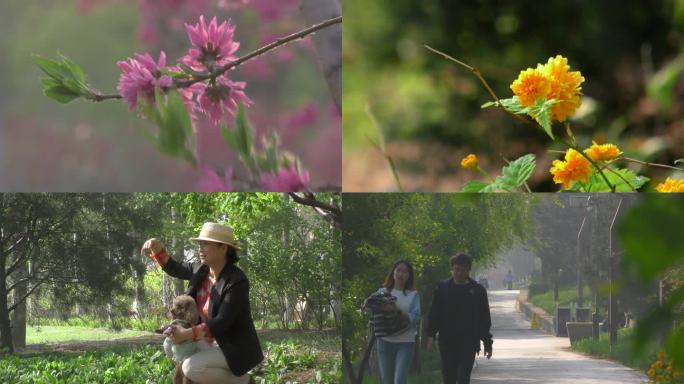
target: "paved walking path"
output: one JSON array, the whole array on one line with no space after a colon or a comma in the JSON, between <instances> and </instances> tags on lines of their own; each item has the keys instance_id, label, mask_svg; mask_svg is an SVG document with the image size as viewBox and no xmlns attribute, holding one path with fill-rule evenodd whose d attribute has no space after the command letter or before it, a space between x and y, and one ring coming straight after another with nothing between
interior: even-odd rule
<instances>
[{"instance_id":1,"label":"paved walking path","mask_svg":"<svg viewBox=\"0 0 684 384\"><path fill-rule=\"evenodd\" d=\"M519 291L488 291L493 325L491 330L494 335L493 356L489 361L481 355L476 358L477 366L473 372L471 383L475 384L488 383L527 383L617 384L638 383L648 382L647 377L640 372L611 361L591 358L571 351L568 339L548 335L536 330L531 330L529 322L515 308L515 302Z\"/></svg>"}]
</instances>

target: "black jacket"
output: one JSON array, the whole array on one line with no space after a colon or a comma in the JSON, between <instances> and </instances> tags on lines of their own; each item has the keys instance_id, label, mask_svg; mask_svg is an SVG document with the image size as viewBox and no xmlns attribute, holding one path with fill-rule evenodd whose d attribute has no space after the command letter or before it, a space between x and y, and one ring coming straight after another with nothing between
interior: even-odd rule
<instances>
[{"instance_id":1,"label":"black jacket","mask_svg":"<svg viewBox=\"0 0 684 384\"><path fill-rule=\"evenodd\" d=\"M208 313L207 325L218 344L233 374L240 377L261 362L264 358L251 315L249 299L249 282L243 271L234 265L226 265L219 275L211 292ZM170 257L162 269L169 275L185 280L190 280L187 293L197 300L197 294L202 282L209 273L209 267L198 262L192 263L178 262Z\"/></svg>"},{"instance_id":2,"label":"black jacket","mask_svg":"<svg viewBox=\"0 0 684 384\"><path fill-rule=\"evenodd\" d=\"M490 350L493 342L490 331L491 325L490 312L486 289L472 279L463 287L465 294L462 302L454 303L458 298L450 297L449 291L455 284L451 278L439 282L436 287L427 320L427 336L432 337L439 333L440 346L446 345L471 350L480 350L480 340L482 340L486 350ZM463 310L454 311L455 307ZM449 318L450 314L456 318Z\"/></svg>"}]
</instances>

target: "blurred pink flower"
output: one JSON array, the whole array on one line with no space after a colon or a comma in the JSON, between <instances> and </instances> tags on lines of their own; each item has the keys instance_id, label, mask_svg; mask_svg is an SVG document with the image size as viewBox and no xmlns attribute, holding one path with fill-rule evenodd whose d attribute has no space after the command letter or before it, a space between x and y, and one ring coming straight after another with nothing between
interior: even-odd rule
<instances>
[{"instance_id":1,"label":"blurred pink flower","mask_svg":"<svg viewBox=\"0 0 684 384\"><path fill-rule=\"evenodd\" d=\"M253 0L253 5L260 17L267 21L272 21L281 18L283 14L295 9L298 5L298 0L280 0L276 1L272 0Z\"/></svg>"},{"instance_id":2,"label":"blurred pink flower","mask_svg":"<svg viewBox=\"0 0 684 384\"><path fill-rule=\"evenodd\" d=\"M233 173L232 169L227 169L222 179L215 171L214 171L206 167L200 166L201 177L197 184L197 191L202 192L229 192L233 191L232 178Z\"/></svg>"},{"instance_id":3,"label":"blurred pink flower","mask_svg":"<svg viewBox=\"0 0 684 384\"><path fill-rule=\"evenodd\" d=\"M318 118L318 109L315 103L311 102L298 111L291 115L288 120L286 125L289 130L293 130L297 131L303 127L314 124Z\"/></svg>"},{"instance_id":4,"label":"blurred pink flower","mask_svg":"<svg viewBox=\"0 0 684 384\"><path fill-rule=\"evenodd\" d=\"M250 0L218 0L217 6L222 9L238 9L243 7L248 4L249 4Z\"/></svg>"},{"instance_id":5,"label":"blurred pink flower","mask_svg":"<svg viewBox=\"0 0 684 384\"><path fill-rule=\"evenodd\" d=\"M201 72L213 66L221 66L238 58L235 53L241 45L233 40L235 26L231 25L229 21L224 21L221 25L217 25L217 20L215 16L208 25L205 22L203 14L198 24L193 26L185 24L188 36L193 46L189 49L188 54L182 57L179 61Z\"/></svg>"},{"instance_id":6,"label":"blurred pink flower","mask_svg":"<svg viewBox=\"0 0 684 384\"><path fill-rule=\"evenodd\" d=\"M218 125L224 116L231 120L235 117L239 103L246 107L252 106L253 102L244 94L245 82L234 82L225 77L218 77L216 86L210 86L205 83L200 83L194 88L194 92L198 93L199 110L209 117L210 122L214 125Z\"/></svg>"},{"instance_id":7,"label":"blurred pink flower","mask_svg":"<svg viewBox=\"0 0 684 384\"><path fill-rule=\"evenodd\" d=\"M162 50L157 63L147 52L144 55L136 54L137 58L128 58L128 61L119 61L117 64L122 71L117 88L122 97L128 103L130 111L137 107L139 97L143 97L150 103L154 103L154 91L155 87L169 87L172 83L171 77L161 74L160 69L166 66L166 55Z\"/></svg>"},{"instance_id":8,"label":"blurred pink flower","mask_svg":"<svg viewBox=\"0 0 684 384\"><path fill-rule=\"evenodd\" d=\"M279 170L277 174L265 173L261 173L260 178L261 184L265 191L278 192L296 192L308 190L309 179L309 175L308 171L302 171L301 174L293 164L287 169L283 168Z\"/></svg>"}]
</instances>

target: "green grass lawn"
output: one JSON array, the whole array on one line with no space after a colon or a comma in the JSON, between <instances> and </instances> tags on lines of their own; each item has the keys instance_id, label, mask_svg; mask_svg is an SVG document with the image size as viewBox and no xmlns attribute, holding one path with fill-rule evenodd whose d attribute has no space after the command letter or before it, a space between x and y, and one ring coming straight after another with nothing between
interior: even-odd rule
<instances>
[{"instance_id":1,"label":"green grass lawn","mask_svg":"<svg viewBox=\"0 0 684 384\"><path fill-rule=\"evenodd\" d=\"M0 358L0 383L122 383L171 383L172 362L163 354L161 342L150 343L144 339L145 345L132 345L127 342L117 342L118 339L136 336L152 335L150 332L126 330L119 332L98 328L78 327L40 326L27 329L29 344L74 341L69 350L51 349L49 345ZM342 378L339 334L333 331L258 330L266 360L253 371L253 376L258 384L287 382L306 383L340 383ZM82 343L86 341L104 341L96 344ZM110 345L106 340L113 341Z\"/></svg>"},{"instance_id":2,"label":"green grass lawn","mask_svg":"<svg viewBox=\"0 0 684 384\"><path fill-rule=\"evenodd\" d=\"M116 331L104 328L75 327L69 326L27 326L27 334L26 341L27 345L33 344L54 343L72 341L101 340L113 340L138 336L153 335L153 333L149 332L133 330L126 330Z\"/></svg>"},{"instance_id":3,"label":"green grass lawn","mask_svg":"<svg viewBox=\"0 0 684 384\"><path fill-rule=\"evenodd\" d=\"M580 340L572 345L572 349L595 356L618 361L624 365L637 369L645 371L653 360L652 356L657 352L656 346L651 346L651 349L646 353L644 357L634 357L631 353L631 345L633 337L633 329L619 329L617 344L610 351L609 338L609 333L601 333L599 340L595 341L589 338Z\"/></svg>"},{"instance_id":4,"label":"green grass lawn","mask_svg":"<svg viewBox=\"0 0 684 384\"><path fill-rule=\"evenodd\" d=\"M552 290L539 294L528 297L528 301L536 306L541 308L549 314L551 315L555 315L554 291ZM577 288L573 286L569 287L559 287L559 298L558 305L562 307L569 307L572 302L577 302ZM593 307L593 300L590 292L585 288L584 297L584 307L589 306Z\"/></svg>"}]
</instances>

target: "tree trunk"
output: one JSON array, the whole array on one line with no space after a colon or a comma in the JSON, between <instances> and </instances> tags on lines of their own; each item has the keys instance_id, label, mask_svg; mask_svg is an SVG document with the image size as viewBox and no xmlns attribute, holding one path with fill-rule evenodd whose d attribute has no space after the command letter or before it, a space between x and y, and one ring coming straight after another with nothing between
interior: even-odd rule
<instances>
[{"instance_id":1,"label":"tree trunk","mask_svg":"<svg viewBox=\"0 0 684 384\"><path fill-rule=\"evenodd\" d=\"M7 295L7 288L6 284L7 282L5 273L6 271L6 257L2 249L0 247L0 349L6 349L11 353L15 352L12 341L12 335L8 308Z\"/></svg>"},{"instance_id":2,"label":"tree trunk","mask_svg":"<svg viewBox=\"0 0 684 384\"><path fill-rule=\"evenodd\" d=\"M143 318L145 315L145 310L147 302L146 299L144 285L144 274L139 274L133 267L133 273L135 285L135 296L134 301L133 310L139 318Z\"/></svg>"},{"instance_id":3,"label":"tree trunk","mask_svg":"<svg viewBox=\"0 0 684 384\"><path fill-rule=\"evenodd\" d=\"M342 97L341 93L342 89L341 81L342 75L342 24L340 23L321 30L314 34L312 36L325 78L327 82L337 109L341 113ZM308 25L318 24L323 21L343 15L339 0L300 0L300 10Z\"/></svg>"},{"instance_id":4,"label":"tree trunk","mask_svg":"<svg viewBox=\"0 0 684 384\"><path fill-rule=\"evenodd\" d=\"M12 337L15 349L19 350L25 348L26 344L26 301L22 300L28 291L28 282L24 282L15 286L12 292L13 294L13 305L16 305L11 317ZM13 275L16 280L24 279L28 273L28 264L25 260Z\"/></svg>"}]
</instances>

